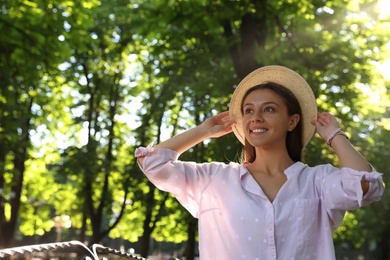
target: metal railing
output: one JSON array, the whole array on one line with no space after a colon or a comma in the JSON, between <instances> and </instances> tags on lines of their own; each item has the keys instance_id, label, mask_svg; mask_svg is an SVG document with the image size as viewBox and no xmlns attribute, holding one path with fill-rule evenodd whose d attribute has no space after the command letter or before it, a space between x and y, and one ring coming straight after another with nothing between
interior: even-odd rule
<instances>
[{"instance_id":1,"label":"metal railing","mask_svg":"<svg viewBox=\"0 0 390 260\"><path fill-rule=\"evenodd\" d=\"M0 259L20 255L30 255L37 252L65 251L68 253L76 253L80 259L89 260L100 260L102 255L112 255L119 256L122 258L137 260L148 260L145 258L107 247L103 246L99 244L93 244L90 248L85 245L79 241L69 241L67 242L63 242L43 244L32 245L16 247L4 249L0 249Z\"/></svg>"}]
</instances>

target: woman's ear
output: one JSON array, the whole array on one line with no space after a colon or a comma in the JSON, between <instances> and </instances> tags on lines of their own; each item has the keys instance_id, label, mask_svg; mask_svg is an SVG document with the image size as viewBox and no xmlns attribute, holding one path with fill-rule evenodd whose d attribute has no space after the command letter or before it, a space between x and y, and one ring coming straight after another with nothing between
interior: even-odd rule
<instances>
[{"instance_id":1,"label":"woman's ear","mask_svg":"<svg viewBox=\"0 0 390 260\"><path fill-rule=\"evenodd\" d=\"M288 130L289 132L293 131L299 122L300 118L300 115L298 114L293 114L290 118L289 124L288 126Z\"/></svg>"}]
</instances>

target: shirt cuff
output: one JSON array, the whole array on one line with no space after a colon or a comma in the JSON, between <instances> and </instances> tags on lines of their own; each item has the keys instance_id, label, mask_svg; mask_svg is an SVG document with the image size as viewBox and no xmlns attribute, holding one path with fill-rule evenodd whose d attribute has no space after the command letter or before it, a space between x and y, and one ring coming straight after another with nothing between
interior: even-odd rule
<instances>
[{"instance_id":1,"label":"shirt cuff","mask_svg":"<svg viewBox=\"0 0 390 260\"><path fill-rule=\"evenodd\" d=\"M382 174L377 172L374 170L371 172L364 172L364 174L362 176L362 180L368 181L372 181L376 180L382 176Z\"/></svg>"},{"instance_id":2,"label":"shirt cuff","mask_svg":"<svg viewBox=\"0 0 390 260\"><path fill-rule=\"evenodd\" d=\"M150 155L154 150L153 147L153 142L151 143L146 147L142 147L136 148L135 153L135 155L138 159L138 157L142 157Z\"/></svg>"}]
</instances>

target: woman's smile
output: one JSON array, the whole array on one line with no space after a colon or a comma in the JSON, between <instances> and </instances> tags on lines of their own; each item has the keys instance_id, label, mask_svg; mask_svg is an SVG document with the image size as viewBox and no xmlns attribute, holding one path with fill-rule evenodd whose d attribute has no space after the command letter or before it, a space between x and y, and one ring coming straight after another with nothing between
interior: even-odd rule
<instances>
[{"instance_id":1,"label":"woman's smile","mask_svg":"<svg viewBox=\"0 0 390 260\"><path fill-rule=\"evenodd\" d=\"M256 133L263 133L269 130L265 128L256 128L252 130L251 131L251 132Z\"/></svg>"}]
</instances>

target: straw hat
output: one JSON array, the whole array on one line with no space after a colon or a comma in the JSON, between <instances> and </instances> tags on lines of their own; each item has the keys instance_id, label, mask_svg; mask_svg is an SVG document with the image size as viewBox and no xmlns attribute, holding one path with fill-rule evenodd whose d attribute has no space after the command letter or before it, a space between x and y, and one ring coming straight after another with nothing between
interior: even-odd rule
<instances>
[{"instance_id":1,"label":"straw hat","mask_svg":"<svg viewBox=\"0 0 390 260\"><path fill-rule=\"evenodd\" d=\"M241 104L244 95L249 89L257 85L268 82L274 82L287 88L292 92L299 102L302 111L303 141L303 145L306 146L315 132L315 126L311 124L311 121L317 117L317 108L315 96L311 88L304 78L294 71L282 66L272 65L259 68L248 75L239 83L232 96L229 111L230 118L237 123L233 127L233 132L242 144L245 144L245 137L241 122L242 122Z\"/></svg>"}]
</instances>

